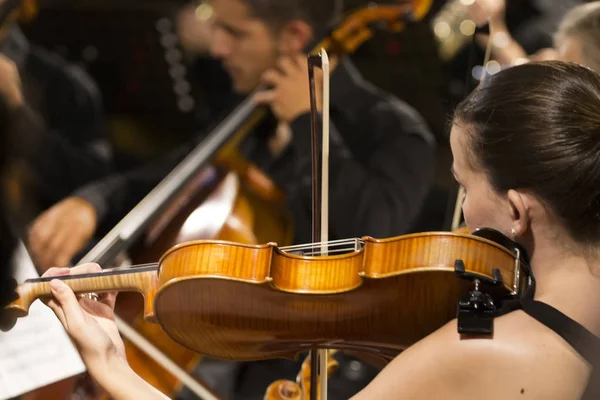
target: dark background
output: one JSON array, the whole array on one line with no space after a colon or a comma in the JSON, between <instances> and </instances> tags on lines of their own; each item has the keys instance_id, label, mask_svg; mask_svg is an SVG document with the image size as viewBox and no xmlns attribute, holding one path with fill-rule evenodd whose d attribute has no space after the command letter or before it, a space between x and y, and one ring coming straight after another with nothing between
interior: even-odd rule
<instances>
[{"instance_id":1,"label":"dark background","mask_svg":"<svg viewBox=\"0 0 600 400\"><path fill-rule=\"evenodd\" d=\"M175 33L174 20L176 13L187 2L180 0L59 0L40 2L39 14L32 22L21 27L33 43L58 53L66 59L84 67L99 85L109 122L110 138L116 150L117 168L125 169L158 156L195 134L200 129L208 84L227 86L227 78L217 62L202 58L191 64L184 57L175 70L165 59L165 47L160 41ZM445 1L436 0L426 18L397 33L381 31L350 56L367 79L411 104L424 116L440 143L437 187L424 214L421 229L440 229L446 214L446 204L453 196L453 184L449 169L451 160L447 146L447 120L454 106L464 95L470 68L484 57L482 51L468 44L447 61L442 61L438 55L436 39L431 28L431 21L444 6ZM507 20L511 30L529 53L551 45L551 33L565 8L579 1L508 0ZM174 74L183 74L192 87L191 95L196 105L192 111L179 108L180 97L174 92ZM345 9L350 10L365 4L365 0L346 0Z\"/></svg>"}]
</instances>

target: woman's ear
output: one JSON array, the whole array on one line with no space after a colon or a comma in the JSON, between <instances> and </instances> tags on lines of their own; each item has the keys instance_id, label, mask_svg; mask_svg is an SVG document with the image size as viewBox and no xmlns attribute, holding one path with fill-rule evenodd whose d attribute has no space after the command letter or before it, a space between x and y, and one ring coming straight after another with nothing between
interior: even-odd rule
<instances>
[{"instance_id":1,"label":"woman's ear","mask_svg":"<svg viewBox=\"0 0 600 400\"><path fill-rule=\"evenodd\" d=\"M510 189L507 194L509 211L511 216L512 224L510 228L513 238L519 236L523 236L528 228L530 220L530 214L529 203L526 195L518 191Z\"/></svg>"}]
</instances>

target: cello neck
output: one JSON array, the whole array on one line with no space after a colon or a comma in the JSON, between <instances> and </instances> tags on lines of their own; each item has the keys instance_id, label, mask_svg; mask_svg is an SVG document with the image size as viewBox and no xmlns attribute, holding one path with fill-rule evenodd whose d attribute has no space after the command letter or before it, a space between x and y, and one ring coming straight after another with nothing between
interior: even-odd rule
<instances>
[{"instance_id":1,"label":"cello neck","mask_svg":"<svg viewBox=\"0 0 600 400\"><path fill-rule=\"evenodd\" d=\"M94 262L106 267L113 263L120 253L126 250L139 236L151 222L177 194L185 185L210 163L216 154L238 133L250 131L266 114L266 110L262 107L257 107L249 96L204 140L115 226L104 238L81 259L77 264ZM238 135L237 140L242 136ZM241 125L244 129L240 130Z\"/></svg>"}]
</instances>

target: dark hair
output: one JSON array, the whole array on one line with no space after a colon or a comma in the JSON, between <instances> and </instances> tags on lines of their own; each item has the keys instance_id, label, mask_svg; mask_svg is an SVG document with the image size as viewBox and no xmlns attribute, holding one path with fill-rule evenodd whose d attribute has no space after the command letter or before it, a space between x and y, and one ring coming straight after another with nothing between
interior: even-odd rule
<instances>
[{"instance_id":1,"label":"dark hair","mask_svg":"<svg viewBox=\"0 0 600 400\"><path fill-rule=\"evenodd\" d=\"M13 231L8 221L6 200L2 195L2 190L0 190L0 327L3 323L3 309L5 304L11 300L14 289L13 284L11 262L13 254L17 241ZM4 101L0 101L0 178L4 178L4 171L13 147L10 133L11 129L10 118L8 108ZM0 181L1 187L3 187L3 182Z\"/></svg>"},{"instance_id":2,"label":"dark hair","mask_svg":"<svg viewBox=\"0 0 600 400\"><path fill-rule=\"evenodd\" d=\"M302 20L309 24L315 31L321 32L331 27L330 25L335 22L342 10L341 6L342 4L341 0L243 0L248 6L253 16L264 21L275 31L279 30L286 22L294 20Z\"/></svg>"},{"instance_id":3,"label":"dark hair","mask_svg":"<svg viewBox=\"0 0 600 400\"><path fill-rule=\"evenodd\" d=\"M464 126L470 137L470 144L467 153L472 166L486 171L493 187L499 191L519 189L531 192L546 204L562 222L567 231L576 242L585 245L597 244L600 240L600 76L588 68L571 63L548 61L511 67L489 78L456 108L454 121Z\"/></svg>"}]
</instances>

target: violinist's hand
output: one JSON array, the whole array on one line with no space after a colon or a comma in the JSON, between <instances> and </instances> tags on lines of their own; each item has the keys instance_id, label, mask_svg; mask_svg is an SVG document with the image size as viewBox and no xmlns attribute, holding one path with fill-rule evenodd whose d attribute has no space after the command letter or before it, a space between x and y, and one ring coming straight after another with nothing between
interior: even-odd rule
<instances>
[{"instance_id":1,"label":"violinist's hand","mask_svg":"<svg viewBox=\"0 0 600 400\"><path fill-rule=\"evenodd\" d=\"M0 95L12 108L17 108L23 104L24 100L21 88L21 81L19 73L15 63L4 55L0 54Z\"/></svg>"},{"instance_id":2,"label":"violinist's hand","mask_svg":"<svg viewBox=\"0 0 600 400\"><path fill-rule=\"evenodd\" d=\"M307 56L304 53L292 56L281 56L277 64L278 68L267 70L262 77L262 83L272 88L256 93L254 99L255 102L269 105L273 113L279 121L289 123L301 115L310 111L310 93L309 88ZM317 88L317 96L318 108L320 108L322 87L321 89L322 74L320 69L315 69L315 80Z\"/></svg>"},{"instance_id":3,"label":"violinist's hand","mask_svg":"<svg viewBox=\"0 0 600 400\"><path fill-rule=\"evenodd\" d=\"M76 296L68 286L60 280L55 279L50 282L53 298L46 303L54 312L75 344L85 364L89 367L105 367L116 359L127 363L124 345L115 322L114 307L116 299L116 293L101 293L98 302L83 296ZM73 268L50 268L42 277L72 275L98 272L102 269L96 264L84 264Z\"/></svg>"},{"instance_id":4,"label":"violinist's hand","mask_svg":"<svg viewBox=\"0 0 600 400\"><path fill-rule=\"evenodd\" d=\"M470 7L471 14L474 21L477 25L484 25L488 20L497 26L500 25L504 26L505 22L505 18L506 4L505 0L476 0Z\"/></svg>"},{"instance_id":5,"label":"violinist's hand","mask_svg":"<svg viewBox=\"0 0 600 400\"><path fill-rule=\"evenodd\" d=\"M60 280L56 279L50 282L53 298L46 303L54 312L59 319L74 342L91 375L108 394L110 398L117 400L135 400L139 399L158 400L169 399L163 394L146 382L131 369L127 362L124 345L115 322L114 309L116 293L102 293L98 302L82 296L76 296L70 288ZM97 272L102 269L96 264L84 264L71 269L65 268L51 268L43 276L50 276L73 275Z\"/></svg>"},{"instance_id":6,"label":"violinist's hand","mask_svg":"<svg viewBox=\"0 0 600 400\"><path fill-rule=\"evenodd\" d=\"M35 219L29 232L28 241L29 249L36 264L43 272L52 267L65 267L69 265L73 257L83 249L92 237L96 229L97 223L96 212L92 205L85 200L77 197L69 197L54 205Z\"/></svg>"}]
</instances>

